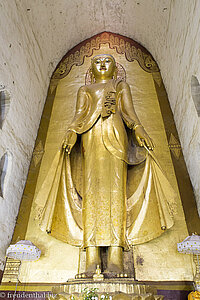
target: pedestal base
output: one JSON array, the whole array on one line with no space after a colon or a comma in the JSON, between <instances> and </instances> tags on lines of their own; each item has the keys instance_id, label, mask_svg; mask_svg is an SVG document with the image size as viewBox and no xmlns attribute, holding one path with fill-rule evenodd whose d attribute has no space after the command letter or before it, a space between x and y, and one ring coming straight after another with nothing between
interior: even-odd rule
<instances>
[{"instance_id":1,"label":"pedestal base","mask_svg":"<svg viewBox=\"0 0 200 300\"><path fill-rule=\"evenodd\" d=\"M98 299L107 299L112 300L110 299L116 300L129 299L140 300L144 299L153 300L153 299L162 300L164 297L160 295L156 295L157 291L156 289L143 283L139 283L130 278L124 279L105 279L101 282L98 281L94 281L90 279L82 279L70 280L66 283L52 289L52 293L57 294L57 296L53 298L57 300L60 299L75 299L73 300L85 299L81 297L83 290L87 289L89 291L96 289L96 294L98 294ZM74 298L71 298L73 294ZM106 294L108 298L105 298ZM49 300L52 298L48 298Z\"/></svg>"}]
</instances>

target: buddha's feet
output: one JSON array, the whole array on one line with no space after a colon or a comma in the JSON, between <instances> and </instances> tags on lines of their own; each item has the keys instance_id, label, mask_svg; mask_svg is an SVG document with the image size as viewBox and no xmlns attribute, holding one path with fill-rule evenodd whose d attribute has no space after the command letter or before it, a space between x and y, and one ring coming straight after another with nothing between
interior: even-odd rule
<instances>
[{"instance_id":1,"label":"buddha's feet","mask_svg":"<svg viewBox=\"0 0 200 300\"><path fill-rule=\"evenodd\" d=\"M96 271L97 265L100 265L101 263L100 255L100 251L99 247L90 247L86 248L86 270L85 274L94 274Z\"/></svg>"},{"instance_id":2,"label":"buddha's feet","mask_svg":"<svg viewBox=\"0 0 200 300\"><path fill-rule=\"evenodd\" d=\"M123 251L122 247L109 247L108 252L107 268L106 271L108 273L119 274L123 273Z\"/></svg>"}]
</instances>

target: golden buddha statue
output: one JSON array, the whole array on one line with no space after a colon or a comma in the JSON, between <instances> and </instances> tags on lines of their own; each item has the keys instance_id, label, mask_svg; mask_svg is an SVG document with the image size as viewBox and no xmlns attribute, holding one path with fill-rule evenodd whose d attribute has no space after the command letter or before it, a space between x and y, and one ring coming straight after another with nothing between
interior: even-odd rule
<instances>
[{"instance_id":1,"label":"golden buddha statue","mask_svg":"<svg viewBox=\"0 0 200 300\"><path fill-rule=\"evenodd\" d=\"M104 275L102 273L101 275L101 270L99 265L98 264L94 275L93 276L93 280L96 281L102 281L104 279Z\"/></svg>"},{"instance_id":2,"label":"golden buddha statue","mask_svg":"<svg viewBox=\"0 0 200 300\"><path fill-rule=\"evenodd\" d=\"M76 112L74 120L68 130L64 146L68 155L76 142L77 134L81 134L84 169L83 226L83 242L86 249L86 271L96 271L96 265L100 265L100 246L108 246L108 270L119 273L123 271L122 255L126 242L126 176L128 159L127 155L128 141L124 123L135 132L136 138L141 146L145 144L149 149L153 149L153 143L140 123L133 107L131 93L128 84L122 81L117 83L113 78L116 68L115 61L113 57L109 55L98 55L93 58L92 63L92 73L96 82L88 86L81 87L78 92Z\"/></svg>"},{"instance_id":3,"label":"golden buddha statue","mask_svg":"<svg viewBox=\"0 0 200 300\"><path fill-rule=\"evenodd\" d=\"M41 215L41 228L53 236L72 245L83 247L86 251L86 272L95 273L97 265L101 265L100 252L100 247L107 247L108 251L107 260L107 271L118 274L123 272L123 250L129 248L129 245L143 243L158 236L173 225L173 222L167 200L174 195L171 187L164 175L152 151L154 146L152 141L141 124L134 109L130 88L125 81L117 79L117 69L115 59L110 55L104 54L93 57L91 65L91 83L80 88L78 92L75 116L67 131L62 148L54 160L41 191L39 192L38 197L46 197L45 205ZM126 195L127 175L127 166L141 163L146 160L143 177L140 184L133 195L128 200ZM77 176L82 182L82 190L78 193L76 184ZM141 146L145 148L144 153L140 155ZM77 170L77 165L81 166L82 170Z\"/></svg>"}]
</instances>

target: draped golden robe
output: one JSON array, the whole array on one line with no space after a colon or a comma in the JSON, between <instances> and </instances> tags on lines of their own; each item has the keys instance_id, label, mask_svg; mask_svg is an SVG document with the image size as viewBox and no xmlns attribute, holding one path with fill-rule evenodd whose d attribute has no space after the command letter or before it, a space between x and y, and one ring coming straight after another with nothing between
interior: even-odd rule
<instances>
[{"instance_id":1,"label":"draped golden robe","mask_svg":"<svg viewBox=\"0 0 200 300\"><path fill-rule=\"evenodd\" d=\"M63 150L59 151L55 158L37 197L36 201L41 208L40 218L41 222L41 228L53 236L70 244L86 247L91 246L120 246L127 249L130 244L136 244L145 242L160 235L166 228L170 228L174 224L167 201L174 198L174 193L169 183L163 173L156 159L152 153L147 154L147 158L141 147L137 147L127 133L138 120L133 108L133 104L128 97L122 98L120 91L116 92L118 82L111 80L107 83L96 83L79 89L75 118L67 131L73 131L81 136L80 148L74 147L70 155L66 154ZM143 175L140 183L134 194L128 200L126 195L127 173L127 164L140 164L146 157L146 162ZM81 164L82 170L81 176L72 170L76 164ZM78 180L82 180L82 191L77 192Z\"/></svg>"}]
</instances>

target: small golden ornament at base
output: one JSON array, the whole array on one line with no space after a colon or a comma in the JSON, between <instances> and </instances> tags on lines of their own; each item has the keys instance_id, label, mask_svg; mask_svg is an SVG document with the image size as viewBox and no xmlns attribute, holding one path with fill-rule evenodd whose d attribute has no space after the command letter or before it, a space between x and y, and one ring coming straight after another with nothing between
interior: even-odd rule
<instances>
[{"instance_id":1,"label":"small golden ornament at base","mask_svg":"<svg viewBox=\"0 0 200 300\"><path fill-rule=\"evenodd\" d=\"M188 296L188 300L199 299L200 299L200 292L198 291L192 291Z\"/></svg>"},{"instance_id":2,"label":"small golden ornament at base","mask_svg":"<svg viewBox=\"0 0 200 300\"><path fill-rule=\"evenodd\" d=\"M103 281L104 280L104 276L105 275L101 274L101 270L99 265L98 264L94 275L93 276L93 280L96 281Z\"/></svg>"},{"instance_id":3,"label":"small golden ornament at base","mask_svg":"<svg viewBox=\"0 0 200 300\"><path fill-rule=\"evenodd\" d=\"M128 274L126 273L119 273L118 275L117 273L117 278L127 278L128 276Z\"/></svg>"}]
</instances>

